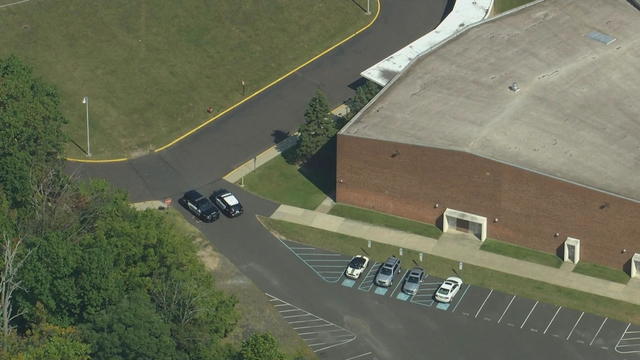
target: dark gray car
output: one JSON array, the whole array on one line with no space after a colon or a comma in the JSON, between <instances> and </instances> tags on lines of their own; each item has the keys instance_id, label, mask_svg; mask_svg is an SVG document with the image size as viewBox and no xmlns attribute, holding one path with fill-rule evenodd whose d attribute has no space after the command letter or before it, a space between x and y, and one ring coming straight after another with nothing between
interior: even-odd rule
<instances>
[{"instance_id":1,"label":"dark gray car","mask_svg":"<svg viewBox=\"0 0 640 360\"><path fill-rule=\"evenodd\" d=\"M394 256L390 256L385 262L379 269L377 274L375 280L376 285L383 287L387 287L391 286L393 282L393 278L396 273L400 271L400 260Z\"/></svg>"},{"instance_id":2,"label":"dark gray car","mask_svg":"<svg viewBox=\"0 0 640 360\"><path fill-rule=\"evenodd\" d=\"M424 269L420 268L421 267L416 267L411 270L406 277L404 283L402 290L405 293L409 295L415 295L419 288L420 284L423 280L425 274Z\"/></svg>"}]
</instances>

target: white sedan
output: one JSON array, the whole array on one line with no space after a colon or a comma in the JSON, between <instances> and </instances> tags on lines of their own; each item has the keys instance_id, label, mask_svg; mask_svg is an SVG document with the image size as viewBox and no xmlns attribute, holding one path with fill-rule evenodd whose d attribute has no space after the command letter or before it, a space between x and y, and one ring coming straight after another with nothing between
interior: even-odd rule
<instances>
[{"instance_id":1,"label":"white sedan","mask_svg":"<svg viewBox=\"0 0 640 360\"><path fill-rule=\"evenodd\" d=\"M350 262L347 267L345 271L345 275L349 278L354 279L358 279L359 277L366 268L369 262L369 258L365 256L361 255L356 255Z\"/></svg>"},{"instance_id":2,"label":"white sedan","mask_svg":"<svg viewBox=\"0 0 640 360\"><path fill-rule=\"evenodd\" d=\"M438 289L435 294L435 300L440 302L449 303L457 293L460 289L463 283L461 279L457 277L449 277L442 283Z\"/></svg>"}]
</instances>

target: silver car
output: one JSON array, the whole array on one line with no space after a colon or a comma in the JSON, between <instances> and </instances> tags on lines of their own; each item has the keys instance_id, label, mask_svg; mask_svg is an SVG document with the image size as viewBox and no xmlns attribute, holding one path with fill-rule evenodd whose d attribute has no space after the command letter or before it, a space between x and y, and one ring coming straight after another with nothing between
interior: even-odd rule
<instances>
[{"instance_id":1,"label":"silver car","mask_svg":"<svg viewBox=\"0 0 640 360\"><path fill-rule=\"evenodd\" d=\"M415 295L419 288L420 284L423 280L425 274L424 269L418 267L414 267L408 274L405 279L404 284L402 290L405 293L409 295Z\"/></svg>"},{"instance_id":2,"label":"silver car","mask_svg":"<svg viewBox=\"0 0 640 360\"><path fill-rule=\"evenodd\" d=\"M377 274L375 280L376 285L383 287L387 287L391 286L393 282L393 278L396 273L400 271L400 260L394 256L390 256L386 261L379 269Z\"/></svg>"}]
</instances>

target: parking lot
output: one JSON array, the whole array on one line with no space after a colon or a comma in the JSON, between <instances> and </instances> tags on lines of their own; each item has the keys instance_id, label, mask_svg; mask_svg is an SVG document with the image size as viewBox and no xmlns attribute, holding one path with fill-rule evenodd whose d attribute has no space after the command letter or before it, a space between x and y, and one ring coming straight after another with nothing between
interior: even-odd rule
<instances>
[{"instance_id":1,"label":"parking lot","mask_svg":"<svg viewBox=\"0 0 640 360\"><path fill-rule=\"evenodd\" d=\"M528 332L533 336L548 336L564 342L572 342L599 351L609 351L618 353L626 359L635 358L640 359L640 326L611 319L551 304L544 303L490 289L464 284L451 303L446 304L434 301L433 296L443 280L427 273L416 294L411 296L401 292L401 285L409 269L402 269L396 277L392 286L385 288L376 286L373 281L381 263L371 263L358 280L347 279L344 275L344 270L352 257L289 241L282 240L282 243L324 281L372 295L389 297L399 301L407 302L423 308L427 311L445 311L455 316L464 316L475 320L512 328L516 331Z\"/></svg>"}]
</instances>

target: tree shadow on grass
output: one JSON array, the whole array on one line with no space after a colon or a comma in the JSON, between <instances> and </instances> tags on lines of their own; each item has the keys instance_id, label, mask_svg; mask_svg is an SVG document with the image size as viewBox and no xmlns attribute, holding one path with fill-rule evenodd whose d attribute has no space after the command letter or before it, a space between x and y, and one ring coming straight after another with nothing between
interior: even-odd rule
<instances>
[{"instance_id":1,"label":"tree shadow on grass","mask_svg":"<svg viewBox=\"0 0 640 360\"><path fill-rule=\"evenodd\" d=\"M336 157L336 138L335 136L330 140L303 165L298 170L301 174L316 186L325 194L335 200ZM287 159L287 154L282 155Z\"/></svg>"}]
</instances>

